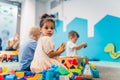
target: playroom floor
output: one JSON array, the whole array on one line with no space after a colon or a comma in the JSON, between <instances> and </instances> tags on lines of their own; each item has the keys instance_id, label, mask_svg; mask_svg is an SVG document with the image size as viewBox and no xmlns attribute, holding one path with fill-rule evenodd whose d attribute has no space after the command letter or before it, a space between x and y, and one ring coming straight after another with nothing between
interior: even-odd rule
<instances>
[{"instance_id":1,"label":"playroom floor","mask_svg":"<svg viewBox=\"0 0 120 80\"><path fill-rule=\"evenodd\" d=\"M120 62L114 62L100 61L91 61L88 63L92 63L96 65L97 69L98 69L100 74L100 78L93 79L96 80L120 80Z\"/></svg>"},{"instance_id":2,"label":"playroom floor","mask_svg":"<svg viewBox=\"0 0 120 80\"><path fill-rule=\"evenodd\" d=\"M96 78L92 80L120 80L120 62L114 62L100 61L91 61L88 63L92 63L95 64L95 65L99 71L100 75L100 78ZM6 66L11 70L17 70L15 69L19 70L19 63L17 62L9 62L5 63L0 63L0 66Z\"/></svg>"}]
</instances>

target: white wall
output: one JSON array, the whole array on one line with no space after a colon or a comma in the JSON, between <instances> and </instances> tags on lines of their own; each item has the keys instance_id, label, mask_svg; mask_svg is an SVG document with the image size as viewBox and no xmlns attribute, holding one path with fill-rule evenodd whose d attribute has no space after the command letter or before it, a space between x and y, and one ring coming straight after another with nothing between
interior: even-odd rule
<instances>
[{"instance_id":1,"label":"white wall","mask_svg":"<svg viewBox=\"0 0 120 80\"><path fill-rule=\"evenodd\" d=\"M38 26L39 26L39 22L40 16L42 16L46 11L47 13L46 4L45 2L41 2L40 0L36 0L36 15L35 22L37 23L34 23Z\"/></svg>"},{"instance_id":2,"label":"white wall","mask_svg":"<svg viewBox=\"0 0 120 80\"><path fill-rule=\"evenodd\" d=\"M21 14L21 21L20 34L20 45L25 42L25 41L28 36L29 31L31 27L35 25L35 3L36 5L35 0L25 0L22 4L22 7L21 11L22 9Z\"/></svg>"},{"instance_id":3,"label":"white wall","mask_svg":"<svg viewBox=\"0 0 120 80\"><path fill-rule=\"evenodd\" d=\"M63 2L63 3L52 9L50 9L50 2L51 0L48 1L48 3L42 3L38 0L25 0L22 5L22 11L21 20L20 37L20 43L23 43L26 39L26 38L28 35L29 30L32 26L37 25L39 25L39 19L42 14L46 12L50 14L52 14L58 12L59 14L59 19L63 20L64 22L64 26L63 31L67 30L66 29L66 25L74 18L77 17L84 18L88 20L88 36L92 37L93 35L94 37L94 24L98 22L101 18L108 14L120 17L120 7L119 2L120 4L120 0L67 0Z\"/></svg>"},{"instance_id":4,"label":"white wall","mask_svg":"<svg viewBox=\"0 0 120 80\"><path fill-rule=\"evenodd\" d=\"M64 3L51 10L50 7L50 0L47 5L47 9L49 13L54 13L58 12L59 14L59 18L64 21L64 30L63 28L64 32L66 30L66 26L72 19L76 17L83 18L87 19L88 21L88 36L90 37L94 36L94 27L95 23L96 23L102 18L106 15L108 14L113 15L119 17L120 17L120 4L119 6L120 0L67 0L63 2Z\"/></svg>"},{"instance_id":5,"label":"white wall","mask_svg":"<svg viewBox=\"0 0 120 80\"><path fill-rule=\"evenodd\" d=\"M23 44L24 44L24 43L28 37L30 28L34 26L39 26L39 20L40 16L46 12L47 12L46 7L46 3L42 2L38 0L24 0L22 4L21 15L21 19L20 34L20 45Z\"/></svg>"}]
</instances>

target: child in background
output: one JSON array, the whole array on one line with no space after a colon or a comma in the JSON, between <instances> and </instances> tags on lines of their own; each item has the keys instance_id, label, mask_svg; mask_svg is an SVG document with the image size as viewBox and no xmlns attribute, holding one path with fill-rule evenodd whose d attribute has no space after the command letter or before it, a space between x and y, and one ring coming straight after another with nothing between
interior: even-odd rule
<instances>
[{"instance_id":1,"label":"child in background","mask_svg":"<svg viewBox=\"0 0 120 80\"><path fill-rule=\"evenodd\" d=\"M41 34L40 38L38 42L37 49L36 47L35 54L33 60L31 64L31 71L37 72L41 72L43 70L48 68L53 64L55 64L59 66L59 65L63 65L59 62L58 57L58 56L66 49L62 48L59 50L54 50L55 48L54 42L52 36L54 32L55 26L55 21L51 18L53 17L47 14L44 14L41 18L40 24L40 28Z\"/></svg>"},{"instance_id":2,"label":"child in background","mask_svg":"<svg viewBox=\"0 0 120 80\"><path fill-rule=\"evenodd\" d=\"M40 28L38 27L32 27L30 31L28 41L27 39L26 43L21 46L20 47L20 51L19 58L20 66L21 70L30 71L31 60L32 62L34 55L34 54L37 44L37 42L40 36Z\"/></svg>"},{"instance_id":3,"label":"child in background","mask_svg":"<svg viewBox=\"0 0 120 80\"><path fill-rule=\"evenodd\" d=\"M6 51L13 51L18 50L19 46L19 35L17 33L13 36L15 37L10 38L8 41L8 48L7 46Z\"/></svg>"},{"instance_id":4,"label":"child in background","mask_svg":"<svg viewBox=\"0 0 120 80\"><path fill-rule=\"evenodd\" d=\"M68 38L69 36L69 40L66 45L66 56L78 56L77 50L79 50L83 47L86 47L88 45L84 42L78 45L75 44L75 43L79 37L78 33L74 31L70 31L69 34Z\"/></svg>"}]
</instances>

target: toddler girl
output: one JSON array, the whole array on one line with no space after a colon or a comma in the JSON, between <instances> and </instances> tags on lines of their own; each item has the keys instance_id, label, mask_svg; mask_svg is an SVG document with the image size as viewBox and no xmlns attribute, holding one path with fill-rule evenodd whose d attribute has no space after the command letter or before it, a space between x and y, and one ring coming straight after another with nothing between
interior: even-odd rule
<instances>
[{"instance_id":1,"label":"toddler girl","mask_svg":"<svg viewBox=\"0 0 120 80\"><path fill-rule=\"evenodd\" d=\"M31 71L37 72L41 72L42 70L46 69L52 65L52 64L61 65L63 65L59 62L58 57L58 56L66 49L62 48L59 50L54 50L55 48L54 42L52 36L54 32L55 26L55 21L51 18L53 17L47 14L45 14L41 17L40 24L40 30L41 34L40 38L41 37L38 42L37 47L35 51L35 54L33 60L31 64Z\"/></svg>"}]
</instances>

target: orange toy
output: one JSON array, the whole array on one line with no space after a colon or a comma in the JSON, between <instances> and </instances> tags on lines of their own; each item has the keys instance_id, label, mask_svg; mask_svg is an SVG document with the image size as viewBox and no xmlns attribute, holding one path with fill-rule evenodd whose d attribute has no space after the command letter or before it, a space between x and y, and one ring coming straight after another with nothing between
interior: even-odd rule
<instances>
[{"instance_id":1,"label":"orange toy","mask_svg":"<svg viewBox=\"0 0 120 80\"><path fill-rule=\"evenodd\" d=\"M62 43L61 46L56 50L58 51L65 48L66 43Z\"/></svg>"},{"instance_id":2,"label":"orange toy","mask_svg":"<svg viewBox=\"0 0 120 80\"><path fill-rule=\"evenodd\" d=\"M17 78L24 77L24 72L16 72L16 76L19 77Z\"/></svg>"}]
</instances>

